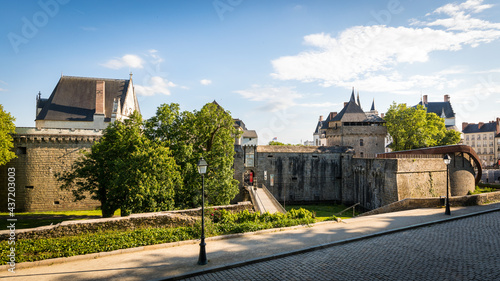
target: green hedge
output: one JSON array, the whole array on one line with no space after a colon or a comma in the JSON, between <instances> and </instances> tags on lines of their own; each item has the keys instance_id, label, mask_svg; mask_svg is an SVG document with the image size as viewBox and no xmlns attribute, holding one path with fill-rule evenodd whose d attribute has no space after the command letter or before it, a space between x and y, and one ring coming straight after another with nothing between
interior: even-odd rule
<instances>
[{"instance_id":1,"label":"green hedge","mask_svg":"<svg viewBox=\"0 0 500 281\"><path fill-rule=\"evenodd\" d=\"M74 256L107 251L187 240L199 239L201 231L201 220L192 227L162 228L146 228L127 231L108 231L102 230L98 232L58 238L32 239L22 239L16 242L16 263L34 261L53 258ZM205 227L207 237L228 234L250 232L265 229L313 223L315 221L312 212L302 209L296 210L290 210L287 214L251 213L247 210L236 213L224 210L211 210L206 214ZM8 241L1 241L0 246L0 265L7 264L11 245L8 245Z\"/></svg>"}]
</instances>

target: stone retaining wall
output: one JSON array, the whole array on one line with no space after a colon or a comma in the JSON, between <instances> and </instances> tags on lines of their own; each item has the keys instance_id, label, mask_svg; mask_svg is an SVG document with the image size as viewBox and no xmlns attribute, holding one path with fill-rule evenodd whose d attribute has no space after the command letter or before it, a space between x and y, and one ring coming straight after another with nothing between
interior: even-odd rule
<instances>
[{"instance_id":1,"label":"stone retaining wall","mask_svg":"<svg viewBox=\"0 0 500 281\"><path fill-rule=\"evenodd\" d=\"M151 228L193 226L201 214L201 207L195 209L159 212L151 213L135 214L125 217L102 218L98 219L65 221L55 225L39 227L37 228L16 230L16 239L24 239L51 238L75 235L88 232L92 233L101 229L112 230L132 230L138 228L153 227ZM230 211L237 212L244 210L253 210L253 205L249 202L243 202L235 205L215 206L206 208L205 213L209 212L214 209L225 209ZM10 234L9 230L0 231L0 241L7 240Z\"/></svg>"},{"instance_id":2,"label":"stone retaining wall","mask_svg":"<svg viewBox=\"0 0 500 281\"><path fill-rule=\"evenodd\" d=\"M385 213L401 211L420 208L432 208L444 206L445 202L445 198L444 197L440 198L410 198L404 199L382 207L361 214L358 216L365 216ZM450 197L450 206L469 206L486 204L491 202L500 201L500 191L496 191L498 192L494 192L472 195L462 196L458 196Z\"/></svg>"}]
</instances>

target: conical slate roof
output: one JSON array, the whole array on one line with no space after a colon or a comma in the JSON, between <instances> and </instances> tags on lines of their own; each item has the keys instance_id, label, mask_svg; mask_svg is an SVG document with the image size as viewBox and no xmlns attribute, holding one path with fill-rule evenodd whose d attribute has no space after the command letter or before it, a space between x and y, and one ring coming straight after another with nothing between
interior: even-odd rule
<instances>
[{"instance_id":1,"label":"conical slate roof","mask_svg":"<svg viewBox=\"0 0 500 281\"><path fill-rule=\"evenodd\" d=\"M366 115L359 105L356 102L354 93L354 89L353 89L350 101L345 105L345 107L330 121L352 122L361 122L365 120L366 119Z\"/></svg>"}]
</instances>

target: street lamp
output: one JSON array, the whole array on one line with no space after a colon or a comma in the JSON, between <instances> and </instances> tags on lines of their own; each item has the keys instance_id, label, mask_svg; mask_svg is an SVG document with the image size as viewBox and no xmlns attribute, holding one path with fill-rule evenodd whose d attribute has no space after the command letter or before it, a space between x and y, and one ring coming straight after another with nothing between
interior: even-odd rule
<instances>
[{"instance_id":1,"label":"street lamp","mask_svg":"<svg viewBox=\"0 0 500 281\"><path fill-rule=\"evenodd\" d=\"M198 164L198 172L201 174L202 178L202 230L201 237L200 250L198 262L199 265L206 265L208 261L207 262L206 250L205 245L206 247L205 238L204 217L204 174L206 173L208 164L207 163L202 157L199 161Z\"/></svg>"},{"instance_id":2,"label":"street lamp","mask_svg":"<svg viewBox=\"0 0 500 281\"><path fill-rule=\"evenodd\" d=\"M446 196L446 204L445 215L451 215L449 199L449 165L451 162L451 157L447 154L444 155L443 160L446 165L447 171L446 175L447 177Z\"/></svg>"}]
</instances>

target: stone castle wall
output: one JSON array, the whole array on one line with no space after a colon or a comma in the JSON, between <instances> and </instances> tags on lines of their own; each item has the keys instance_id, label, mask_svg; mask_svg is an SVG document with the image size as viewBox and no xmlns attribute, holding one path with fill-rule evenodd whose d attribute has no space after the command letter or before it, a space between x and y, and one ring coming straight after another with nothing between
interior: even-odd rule
<instances>
[{"instance_id":1,"label":"stone castle wall","mask_svg":"<svg viewBox=\"0 0 500 281\"><path fill-rule=\"evenodd\" d=\"M424 158L420 159L394 159L398 161L397 180L398 196L397 200L401 200L407 198L418 198L446 196L446 166L441 158Z\"/></svg>"},{"instance_id":2,"label":"stone castle wall","mask_svg":"<svg viewBox=\"0 0 500 281\"><path fill-rule=\"evenodd\" d=\"M437 198L446 196L446 166L441 157L433 158L410 158L396 159L356 158L346 147L324 147L320 151L318 147L270 146L258 146L255 158L255 167L241 167L235 171L235 178L241 178L245 170L251 169L255 174L254 186L264 184L280 203L290 204L294 203L333 202L341 202L347 205L358 203L364 208L370 210L407 198L423 198L432 197ZM474 172L469 160L458 154L453 156L450 166L450 192L452 196L459 195L466 195L468 191L474 189ZM242 162L241 157L237 156L235 166L239 166Z\"/></svg>"},{"instance_id":3,"label":"stone castle wall","mask_svg":"<svg viewBox=\"0 0 500 281\"><path fill-rule=\"evenodd\" d=\"M441 158L389 159L357 158L350 147L272 146L243 147L235 146L236 154L234 160L235 177L240 183L240 192L231 203L249 201L249 195L245 188L249 173L253 174L252 185L257 186L264 184L278 201L287 203L320 202L341 202L345 204L359 203L366 209L374 209L407 198L435 197L446 196L446 167ZM91 199L75 202L70 191L62 190L54 174L69 170L73 162L81 156L80 150L90 148L94 142L100 138L100 132L92 130L63 130L47 132L33 129L34 130L21 130L14 136L16 152L19 156L0 168L0 211L7 211L7 174L9 168L14 168L16 173L16 212L33 211L95 209L100 203ZM474 170L468 158L458 154L453 156L450 166L450 188L452 196L466 195L468 191L474 189Z\"/></svg>"},{"instance_id":4,"label":"stone castle wall","mask_svg":"<svg viewBox=\"0 0 500 281\"><path fill-rule=\"evenodd\" d=\"M397 201L398 195L396 172L398 168L398 163L396 159L377 159L349 158L345 157L343 166L342 199L343 204L350 205L358 203L365 209L374 209L387 204Z\"/></svg>"},{"instance_id":5,"label":"stone castle wall","mask_svg":"<svg viewBox=\"0 0 500 281\"><path fill-rule=\"evenodd\" d=\"M74 161L81 156L81 149L90 149L94 141L99 140L100 136L97 132L81 134L73 133L69 130L57 134L46 134L42 131L33 130L25 134L18 133L14 136L14 144L17 157L5 165L0 167L0 207L1 211L7 211L7 179L6 175L9 168L15 168L16 202L15 212L32 211L47 211L93 209L100 206L99 202L88 198L74 203L72 192L60 189L61 183L57 181L55 174L69 170Z\"/></svg>"},{"instance_id":6,"label":"stone castle wall","mask_svg":"<svg viewBox=\"0 0 500 281\"><path fill-rule=\"evenodd\" d=\"M257 149L256 162L256 174L257 184L263 183L279 202L305 202L328 201L341 201L342 168L340 160L345 148L337 147L324 148L321 150L315 147L310 148L302 147L259 146Z\"/></svg>"},{"instance_id":7,"label":"stone castle wall","mask_svg":"<svg viewBox=\"0 0 500 281\"><path fill-rule=\"evenodd\" d=\"M356 157L373 157L377 154L385 152L385 138L387 134L387 130L385 126L342 126L336 129L329 129L327 136L328 145L333 145L348 146L354 149Z\"/></svg>"}]
</instances>

